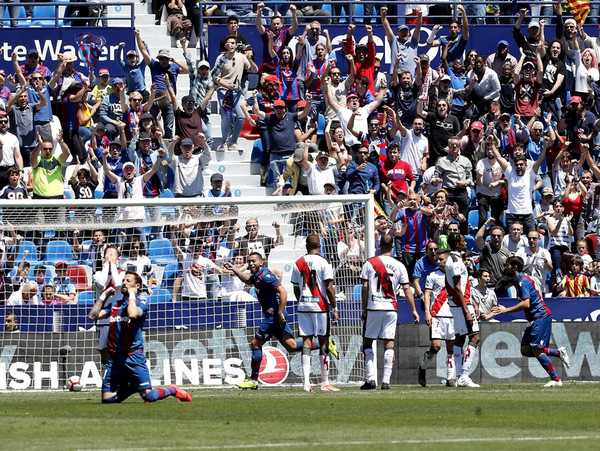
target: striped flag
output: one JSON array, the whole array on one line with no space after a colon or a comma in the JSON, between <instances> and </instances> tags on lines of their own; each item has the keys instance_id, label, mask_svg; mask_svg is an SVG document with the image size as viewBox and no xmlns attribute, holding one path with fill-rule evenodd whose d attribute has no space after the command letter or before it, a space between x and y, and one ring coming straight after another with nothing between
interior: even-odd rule
<instances>
[{"instance_id":1,"label":"striped flag","mask_svg":"<svg viewBox=\"0 0 600 451\"><path fill-rule=\"evenodd\" d=\"M571 12L573 15L576 22L578 26L582 26L586 19L590 11L590 4L589 0L568 0L568 4Z\"/></svg>"}]
</instances>

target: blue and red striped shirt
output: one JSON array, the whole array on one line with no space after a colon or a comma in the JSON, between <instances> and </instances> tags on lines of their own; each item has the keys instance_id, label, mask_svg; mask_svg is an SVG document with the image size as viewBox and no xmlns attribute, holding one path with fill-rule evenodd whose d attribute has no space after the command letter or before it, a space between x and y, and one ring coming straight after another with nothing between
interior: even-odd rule
<instances>
[{"instance_id":1,"label":"blue and red striped shirt","mask_svg":"<svg viewBox=\"0 0 600 451\"><path fill-rule=\"evenodd\" d=\"M404 208L398 211L396 218L394 218L394 223L401 221L407 226L407 231L401 238L402 244L401 249L397 249L397 251L416 253L424 253L428 241L427 234L427 230L429 221L429 217L425 215L419 210L413 210L409 208Z\"/></svg>"},{"instance_id":2,"label":"blue and red striped shirt","mask_svg":"<svg viewBox=\"0 0 600 451\"><path fill-rule=\"evenodd\" d=\"M122 298L108 305L104 310L109 316L109 325L108 348L110 353L117 353L129 355L137 351L143 351L143 328L145 316L148 311L149 306L146 300L137 299L137 307L142 310L143 315L132 319L127 316L127 308L130 300Z\"/></svg>"},{"instance_id":3,"label":"blue and red striped shirt","mask_svg":"<svg viewBox=\"0 0 600 451\"><path fill-rule=\"evenodd\" d=\"M525 309L525 315L527 320L530 321L536 320L551 315L551 312L545 303L542 296L538 290L533 279L531 279L526 273L520 273L517 279L518 286L520 290L519 296L521 300L529 299L530 304L529 308Z\"/></svg>"}]
</instances>

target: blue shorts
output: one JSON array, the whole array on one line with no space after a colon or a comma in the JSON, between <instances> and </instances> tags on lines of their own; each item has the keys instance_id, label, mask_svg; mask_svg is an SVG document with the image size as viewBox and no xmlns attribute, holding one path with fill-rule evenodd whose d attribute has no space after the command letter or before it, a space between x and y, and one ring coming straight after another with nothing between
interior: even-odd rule
<instances>
[{"instance_id":1,"label":"blue shorts","mask_svg":"<svg viewBox=\"0 0 600 451\"><path fill-rule=\"evenodd\" d=\"M286 324L284 328L281 328L279 323L275 315L266 315L258 330L256 331L255 336L258 340L264 341L268 341L272 337L274 337L281 342L284 334L288 334L293 337L292 331L287 322L287 311L284 311L284 315L286 320Z\"/></svg>"},{"instance_id":2,"label":"blue shorts","mask_svg":"<svg viewBox=\"0 0 600 451\"><path fill-rule=\"evenodd\" d=\"M539 348L548 347L551 335L552 323L552 319L550 315L545 317L535 320L529 325L527 326L523 335L521 345L524 346L528 346L532 348Z\"/></svg>"},{"instance_id":3,"label":"blue shorts","mask_svg":"<svg viewBox=\"0 0 600 451\"><path fill-rule=\"evenodd\" d=\"M111 356L106 366L106 374L102 386L102 392L116 393L121 388L129 386L133 391L139 391L152 388L151 381L144 352L140 350L130 355L115 354Z\"/></svg>"}]
</instances>

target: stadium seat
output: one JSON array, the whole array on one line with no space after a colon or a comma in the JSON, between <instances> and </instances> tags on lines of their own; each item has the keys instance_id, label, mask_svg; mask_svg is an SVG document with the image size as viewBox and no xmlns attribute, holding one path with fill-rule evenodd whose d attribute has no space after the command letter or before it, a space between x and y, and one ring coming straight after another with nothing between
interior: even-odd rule
<instances>
[{"instance_id":1,"label":"stadium seat","mask_svg":"<svg viewBox=\"0 0 600 451\"><path fill-rule=\"evenodd\" d=\"M467 245L467 249L468 251L478 253L479 249L477 248L476 241L474 237L470 235L465 235L465 240Z\"/></svg>"},{"instance_id":2,"label":"stadium seat","mask_svg":"<svg viewBox=\"0 0 600 451\"><path fill-rule=\"evenodd\" d=\"M90 290L86 291L82 291L78 293L77 300L78 305L87 306L92 306L95 302L96 298L95 297L95 292L93 291Z\"/></svg>"},{"instance_id":3,"label":"stadium seat","mask_svg":"<svg viewBox=\"0 0 600 451\"><path fill-rule=\"evenodd\" d=\"M172 245L169 239L155 239L149 242L148 247L148 256L152 263L160 265L167 265L171 263L177 263Z\"/></svg>"},{"instance_id":4,"label":"stadium seat","mask_svg":"<svg viewBox=\"0 0 600 451\"><path fill-rule=\"evenodd\" d=\"M258 126L254 127L251 126L247 119L245 119L243 127L240 136L248 140L256 140L260 138L258 130ZM249 115L256 121L258 121L257 115L251 114Z\"/></svg>"},{"instance_id":5,"label":"stadium seat","mask_svg":"<svg viewBox=\"0 0 600 451\"><path fill-rule=\"evenodd\" d=\"M477 232L478 228L479 215L478 210L470 210L468 216L469 229L469 233L473 234ZM489 218L489 213L488 216Z\"/></svg>"},{"instance_id":6,"label":"stadium seat","mask_svg":"<svg viewBox=\"0 0 600 451\"><path fill-rule=\"evenodd\" d=\"M353 288L351 301L354 302L362 302L362 285L355 285Z\"/></svg>"},{"instance_id":7,"label":"stadium seat","mask_svg":"<svg viewBox=\"0 0 600 451\"><path fill-rule=\"evenodd\" d=\"M161 282L161 288L172 289L175 279L179 276L180 272L180 267L178 263L170 263L164 267L163 276Z\"/></svg>"},{"instance_id":8,"label":"stadium seat","mask_svg":"<svg viewBox=\"0 0 600 451\"><path fill-rule=\"evenodd\" d=\"M48 242L46 246L45 259L45 263L55 266L57 262L62 261L75 264L77 262L73 262L73 254L71 246L67 241L59 240L54 240Z\"/></svg>"},{"instance_id":9,"label":"stadium seat","mask_svg":"<svg viewBox=\"0 0 600 451\"><path fill-rule=\"evenodd\" d=\"M262 145L262 141L260 139L256 139L253 145L253 146L251 154L251 163L256 163L260 164L262 157L263 149Z\"/></svg>"},{"instance_id":10,"label":"stadium seat","mask_svg":"<svg viewBox=\"0 0 600 451\"><path fill-rule=\"evenodd\" d=\"M15 260L15 266L23 259L23 255L26 250L29 251L27 256L26 261L30 263L35 263L39 262L39 258L37 248L34 242L23 240L19 242L18 253Z\"/></svg>"},{"instance_id":11,"label":"stadium seat","mask_svg":"<svg viewBox=\"0 0 600 451\"><path fill-rule=\"evenodd\" d=\"M541 201L541 194L539 190L536 190L534 193L535 205L539 205Z\"/></svg>"},{"instance_id":12,"label":"stadium seat","mask_svg":"<svg viewBox=\"0 0 600 451\"><path fill-rule=\"evenodd\" d=\"M321 114L319 112L318 117L318 124L317 135L318 139L320 139L324 138L324 134L326 123L325 117Z\"/></svg>"},{"instance_id":13,"label":"stadium seat","mask_svg":"<svg viewBox=\"0 0 600 451\"><path fill-rule=\"evenodd\" d=\"M161 208L163 217L170 218L174 217L176 216L176 212L175 207L171 206L162 206ZM174 198L174 194L173 193L170 189L166 188L165 188L161 194L160 193L159 198Z\"/></svg>"},{"instance_id":14,"label":"stadium seat","mask_svg":"<svg viewBox=\"0 0 600 451\"><path fill-rule=\"evenodd\" d=\"M45 26L49 27L53 27L57 25L56 21L51 18L55 18L57 13L57 8L54 6L34 6L33 13L33 18L32 25L44 27ZM58 25L59 27L63 25L62 20L58 20Z\"/></svg>"},{"instance_id":15,"label":"stadium seat","mask_svg":"<svg viewBox=\"0 0 600 451\"><path fill-rule=\"evenodd\" d=\"M73 281L77 290L80 291L92 290L91 279L91 267L87 266L77 265L72 266L68 266L67 271L67 276L71 278Z\"/></svg>"},{"instance_id":16,"label":"stadium seat","mask_svg":"<svg viewBox=\"0 0 600 451\"><path fill-rule=\"evenodd\" d=\"M148 297L148 303L150 304L159 303L163 303L172 302L172 296L170 290L159 288L153 289L153 294Z\"/></svg>"}]
</instances>

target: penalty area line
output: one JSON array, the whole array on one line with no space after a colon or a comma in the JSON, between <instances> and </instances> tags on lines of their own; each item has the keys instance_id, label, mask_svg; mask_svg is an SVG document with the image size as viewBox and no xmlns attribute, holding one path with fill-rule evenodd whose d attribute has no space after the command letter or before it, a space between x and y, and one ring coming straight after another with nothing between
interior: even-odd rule
<instances>
[{"instance_id":1,"label":"penalty area line","mask_svg":"<svg viewBox=\"0 0 600 451\"><path fill-rule=\"evenodd\" d=\"M216 450L239 449L273 448L296 447L319 446L360 446L383 445L417 444L472 443L497 442L501 441L506 442L514 441L515 442L533 442L553 440L595 440L600 439L600 435L582 435L580 436L558 436L536 437L500 437L458 438L436 439L423 440L415 439L380 441L352 441L318 442L301 442L246 444L232 445L211 445L187 447L145 447L110 449L81 449L77 451L125 451L176 450Z\"/></svg>"}]
</instances>

